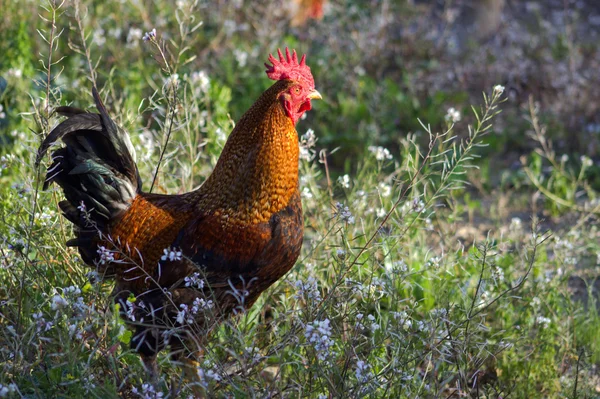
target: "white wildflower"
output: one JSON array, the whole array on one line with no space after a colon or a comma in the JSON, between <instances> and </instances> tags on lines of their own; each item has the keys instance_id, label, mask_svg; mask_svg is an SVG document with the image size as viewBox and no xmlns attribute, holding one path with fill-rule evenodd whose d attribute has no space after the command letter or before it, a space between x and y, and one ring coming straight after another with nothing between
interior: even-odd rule
<instances>
[{"instance_id":1,"label":"white wildflower","mask_svg":"<svg viewBox=\"0 0 600 399\"><path fill-rule=\"evenodd\" d=\"M0 384L0 398L4 398L9 397L10 394L17 392L17 388L16 384L12 383L11 383L7 385Z\"/></svg>"},{"instance_id":2,"label":"white wildflower","mask_svg":"<svg viewBox=\"0 0 600 399\"><path fill-rule=\"evenodd\" d=\"M205 369L200 367L197 369L197 373L200 384L205 388L209 387L208 386L209 381L217 381L217 382L221 380L221 376L216 372L212 369Z\"/></svg>"},{"instance_id":3,"label":"white wildflower","mask_svg":"<svg viewBox=\"0 0 600 399\"><path fill-rule=\"evenodd\" d=\"M317 353L318 360L326 361L329 356L334 343L335 342L331 339L332 331L329 319L326 319L322 321L315 321L307 325L305 331L305 338L314 348Z\"/></svg>"},{"instance_id":4,"label":"white wildflower","mask_svg":"<svg viewBox=\"0 0 600 399\"><path fill-rule=\"evenodd\" d=\"M251 357L251 363L255 363L259 362L262 358L259 348L255 347L246 347L245 350L245 354L246 352L247 356Z\"/></svg>"},{"instance_id":5,"label":"white wildflower","mask_svg":"<svg viewBox=\"0 0 600 399\"><path fill-rule=\"evenodd\" d=\"M430 267L432 267L436 269L440 267L441 258L437 256L430 258L427 262L427 266Z\"/></svg>"},{"instance_id":6,"label":"white wildflower","mask_svg":"<svg viewBox=\"0 0 600 399\"><path fill-rule=\"evenodd\" d=\"M81 328L77 323L72 323L74 324L68 324L67 329L68 327L68 332L70 337L75 339L78 340L82 340L83 338L83 331Z\"/></svg>"},{"instance_id":7,"label":"white wildflower","mask_svg":"<svg viewBox=\"0 0 600 399\"><path fill-rule=\"evenodd\" d=\"M178 312L176 318L177 323L182 324L186 323L188 324L192 324L194 320L193 319L190 314L188 310L188 306L185 304L180 304L180 309L182 310Z\"/></svg>"},{"instance_id":8,"label":"white wildflower","mask_svg":"<svg viewBox=\"0 0 600 399\"><path fill-rule=\"evenodd\" d=\"M445 117L446 122L454 124L455 123L459 122L461 119L461 115L460 111L459 111L453 107L452 107L448 109L446 114Z\"/></svg>"},{"instance_id":9,"label":"white wildflower","mask_svg":"<svg viewBox=\"0 0 600 399\"><path fill-rule=\"evenodd\" d=\"M239 49L235 49L233 52L237 62L240 68L241 67L242 68L246 66L248 57L248 53L244 51Z\"/></svg>"},{"instance_id":10,"label":"white wildflower","mask_svg":"<svg viewBox=\"0 0 600 399\"><path fill-rule=\"evenodd\" d=\"M510 226L509 229L512 230L517 231L521 229L522 227L522 221L521 219L517 217L513 217L511 220Z\"/></svg>"},{"instance_id":11,"label":"white wildflower","mask_svg":"<svg viewBox=\"0 0 600 399\"><path fill-rule=\"evenodd\" d=\"M370 146L369 145L368 150L375 155L376 160L380 161L389 160L393 159L393 157L389 151L389 150L383 147L379 146Z\"/></svg>"},{"instance_id":12,"label":"white wildflower","mask_svg":"<svg viewBox=\"0 0 600 399\"><path fill-rule=\"evenodd\" d=\"M299 141L300 151L300 156L299 154L300 159L307 161L313 160L315 156L315 152L314 148L318 139L315 134L313 129L308 129L306 133L302 135Z\"/></svg>"},{"instance_id":13,"label":"white wildflower","mask_svg":"<svg viewBox=\"0 0 600 399\"><path fill-rule=\"evenodd\" d=\"M150 32L146 32L143 37L142 36L143 41L154 41L156 38L156 30L154 27Z\"/></svg>"},{"instance_id":14,"label":"white wildflower","mask_svg":"<svg viewBox=\"0 0 600 399\"><path fill-rule=\"evenodd\" d=\"M143 35L143 31L141 29L137 28L130 28L126 39L127 45L127 47L131 47L135 46L140 39L142 39Z\"/></svg>"},{"instance_id":15,"label":"white wildflower","mask_svg":"<svg viewBox=\"0 0 600 399\"><path fill-rule=\"evenodd\" d=\"M201 71L196 71L192 73L190 77L192 84L194 84L197 89L199 94L208 93L210 86L210 80L207 74L204 70L199 70Z\"/></svg>"},{"instance_id":16,"label":"white wildflower","mask_svg":"<svg viewBox=\"0 0 600 399\"><path fill-rule=\"evenodd\" d=\"M388 270L389 272L400 273L406 273L408 270L408 266L404 260L399 260L394 262L393 262L389 268L388 266Z\"/></svg>"},{"instance_id":17,"label":"white wildflower","mask_svg":"<svg viewBox=\"0 0 600 399\"><path fill-rule=\"evenodd\" d=\"M311 191L308 187L304 187L302 190L301 195L303 198L309 199L313 198L313 195Z\"/></svg>"},{"instance_id":18,"label":"white wildflower","mask_svg":"<svg viewBox=\"0 0 600 399\"><path fill-rule=\"evenodd\" d=\"M497 85L493 87L494 94L501 95L504 93L505 87L501 85Z\"/></svg>"},{"instance_id":19,"label":"white wildflower","mask_svg":"<svg viewBox=\"0 0 600 399\"><path fill-rule=\"evenodd\" d=\"M175 73L165 78L164 82L164 86L167 91L168 92L172 93L177 90L179 83L179 74Z\"/></svg>"},{"instance_id":20,"label":"white wildflower","mask_svg":"<svg viewBox=\"0 0 600 399\"><path fill-rule=\"evenodd\" d=\"M196 272L195 272L190 276L188 276L184 278L186 288L187 287L196 287L199 289L203 289L205 285L205 284L204 280L200 277L200 273Z\"/></svg>"},{"instance_id":21,"label":"white wildflower","mask_svg":"<svg viewBox=\"0 0 600 399\"><path fill-rule=\"evenodd\" d=\"M355 218L354 217L347 206L345 206L341 203L337 202L335 206L336 206L336 209L334 213L334 216L340 219L344 222L349 224L353 224L355 222Z\"/></svg>"},{"instance_id":22,"label":"white wildflower","mask_svg":"<svg viewBox=\"0 0 600 399\"><path fill-rule=\"evenodd\" d=\"M163 255L161 256L161 260L164 261L178 261L182 259L182 254L181 250L179 250L169 247L171 248L167 248L163 249Z\"/></svg>"},{"instance_id":23,"label":"white wildflower","mask_svg":"<svg viewBox=\"0 0 600 399\"><path fill-rule=\"evenodd\" d=\"M593 165L593 161L588 157L584 155L583 154L580 158L581 163L584 168L587 168L592 166Z\"/></svg>"},{"instance_id":24,"label":"white wildflower","mask_svg":"<svg viewBox=\"0 0 600 399\"><path fill-rule=\"evenodd\" d=\"M551 323L551 319L543 316L539 316L536 318L536 322L544 327L546 327Z\"/></svg>"},{"instance_id":25,"label":"white wildflower","mask_svg":"<svg viewBox=\"0 0 600 399\"><path fill-rule=\"evenodd\" d=\"M192 314L196 314L201 311L211 309L214 305L212 300L207 300L198 297L194 299L191 311Z\"/></svg>"},{"instance_id":26,"label":"white wildflower","mask_svg":"<svg viewBox=\"0 0 600 399\"><path fill-rule=\"evenodd\" d=\"M51 303L51 308L54 310L58 310L67 307L69 303L68 302L65 298L60 295L57 294L53 296Z\"/></svg>"},{"instance_id":27,"label":"white wildflower","mask_svg":"<svg viewBox=\"0 0 600 399\"><path fill-rule=\"evenodd\" d=\"M22 69L16 68L10 68L7 72L7 76L9 77L20 78L22 77Z\"/></svg>"},{"instance_id":28,"label":"white wildflower","mask_svg":"<svg viewBox=\"0 0 600 399\"><path fill-rule=\"evenodd\" d=\"M345 174L345 175L338 177L338 182L342 187L346 189L350 188L350 178L348 174Z\"/></svg>"},{"instance_id":29,"label":"white wildflower","mask_svg":"<svg viewBox=\"0 0 600 399\"><path fill-rule=\"evenodd\" d=\"M388 197L391 195L391 191L392 187L389 185L383 182L380 182L378 185L379 192L382 197Z\"/></svg>"},{"instance_id":30,"label":"white wildflower","mask_svg":"<svg viewBox=\"0 0 600 399\"><path fill-rule=\"evenodd\" d=\"M99 47L103 47L106 42L105 31L103 28L99 27L99 28L94 30L93 32L93 36L92 41Z\"/></svg>"},{"instance_id":31,"label":"white wildflower","mask_svg":"<svg viewBox=\"0 0 600 399\"><path fill-rule=\"evenodd\" d=\"M373 333L380 329L381 327L377 322L375 316L371 315L368 315L367 318L371 323L370 328Z\"/></svg>"},{"instance_id":32,"label":"white wildflower","mask_svg":"<svg viewBox=\"0 0 600 399\"><path fill-rule=\"evenodd\" d=\"M304 299L316 301L321 301L321 296L318 287L317 280L313 276L309 276L306 281L298 280L294 283L297 290L296 294L293 296L297 299Z\"/></svg>"},{"instance_id":33,"label":"white wildflower","mask_svg":"<svg viewBox=\"0 0 600 399\"><path fill-rule=\"evenodd\" d=\"M371 368L369 364L362 360L358 360L356 365L355 374L356 377L359 382L360 383L364 383L368 381L369 379L373 377L373 375L370 370L371 370Z\"/></svg>"},{"instance_id":34,"label":"white wildflower","mask_svg":"<svg viewBox=\"0 0 600 399\"><path fill-rule=\"evenodd\" d=\"M144 399L162 399L165 395L161 392L157 392L152 384L148 383L144 383L143 385L142 383L141 392L137 387L133 387L131 390L132 393Z\"/></svg>"},{"instance_id":35,"label":"white wildflower","mask_svg":"<svg viewBox=\"0 0 600 399\"><path fill-rule=\"evenodd\" d=\"M6 117L6 113L4 111L3 105L0 104L0 119L4 119Z\"/></svg>"},{"instance_id":36,"label":"white wildflower","mask_svg":"<svg viewBox=\"0 0 600 399\"><path fill-rule=\"evenodd\" d=\"M236 30L237 28L237 24L235 21L231 20L227 19L229 20L225 20L223 24L223 29L225 32L227 36L229 36L233 34Z\"/></svg>"},{"instance_id":37,"label":"white wildflower","mask_svg":"<svg viewBox=\"0 0 600 399\"><path fill-rule=\"evenodd\" d=\"M103 246L99 246L97 252L98 253L100 257L99 262L102 264L106 264L107 262L111 262L115 260L113 251L108 250L107 248Z\"/></svg>"}]
</instances>

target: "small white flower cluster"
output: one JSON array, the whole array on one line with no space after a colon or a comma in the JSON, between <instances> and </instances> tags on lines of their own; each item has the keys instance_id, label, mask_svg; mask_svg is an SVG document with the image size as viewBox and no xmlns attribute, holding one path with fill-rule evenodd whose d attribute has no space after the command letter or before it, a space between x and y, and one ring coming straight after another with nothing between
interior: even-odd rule
<instances>
[{"instance_id":1,"label":"small white flower cluster","mask_svg":"<svg viewBox=\"0 0 600 399\"><path fill-rule=\"evenodd\" d=\"M339 202L334 206L336 206L336 210L335 211L334 216L340 219L344 222L349 224L353 224L355 221L355 219L348 207Z\"/></svg>"},{"instance_id":2,"label":"small white flower cluster","mask_svg":"<svg viewBox=\"0 0 600 399\"><path fill-rule=\"evenodd\" d=\"M509 228L512 231L520 231L522 228L522 221L521 219L517 217L513 217L511 220L511 222Z\"/></svg>"},{"instance_id":3,"label":"small white flower cluster","mask_svg":"<svg viewBox=\"0 0 600 399\"><path fill-rule=\"evenodd\" d=\"M587 156L583 155L580 158L581 163L583 168L588 168L594 165L592 159Z\"/></svg>"},{"instance_id":4,"label":"small white flower cluster","mask_svg":"<svg viewBox=\"0 0 600 399\"><path fill-rule=\"evenodd\" d=\"M213 369L205 369L200 367L197 369L197 373L199 380L200 384L205 388L207 388L210 381L221 381L221 376Z\"/></svg>"},{"instance_id":5,"label":"small white flower cluster","mask_svg":"<svg viewBox=\"0 0 600 399\"><path fill-rule=\"evenodd\" d=\"M543 316L538 316L535 321L543 327L548 327L551 322L551 319Z\"/></svg>"},{"instance_id":6,"label":"small white flower cluster","mask_svg":"<svg viewBox=\"0 0 600 399\"><path fill-rule=\"evenodd\" d=\"M8 168L9 161L9 157L4 155L0 157L0 172L3 170Z\"/></svg>"},{"instance_id":7,"label":"small white flower cluster","mask_svg":"<svg viewBox=\"0 0 600 399\"><path fill-rule=\"evenodd\" d=\"M380 161L389 160L393 159L393 157L388 149L385 148L380 146L370 146L369 145L368 150L375 155L376 160Z\"/></svg>"},{"instance_id":8,"label":"small white flower cluster","mask_svg":"<svg viewBox=\"0 0 600 399\"><path fill-rule=\"evenodd\" d=\"M152 384L146 383L144 383L141 388L141 391L136 388L138 387L133 387L131 391L134 394L144 399L160 399L164 397L164 394L161 392L157 392Z\"/></svg>"},{"instance_id":9,"label":"small white flower cluster","mask_svg":"<svg viewBox=\"0 0 600 399\"><path fill-rule=\"evenodd\" d=\"M350 187L350 178L348 174L346 174L337 178L339 179L337 179L338 182L342 188L349 189Z\"/></svg>"},{"instance_id":10,"label":"small white flower cluster","mask_svg":"<svg viewBox=\"0 0 600 399\"><path fill-rule=\"evenodd\" d=\"M138 41L143 38L143 32L141 29L133 27L135 28L129 28L128 34L126 40L127 44L126 47L131 48L132 48L138 45Z\"/></svg>"},{"instance_id":11,"label":"small white flower cluster","mask_svg":"<svg viewBox=\"0 0 600 399\"><path fill-rule=\"evenodd\" d=\"M52 310L59 310L67 307L69 303L68 302L65 298L60 295L56 294L57 295L54 295L51 301L51 306Z\"/></svg>"},{"instance_id":12,"label":"small white flower cluster","mask_svg":"<svg viewBox=\"0 0 600 399\"><path fill-rule=\"evenodd\" d=\"M255 347L246 347L244 350L246 356L250 358L250 362L253 363L257 363L264 357L262 356L261 356L259 348Z\"/></svg>"},{"instance_id":13,"label":"small white flower cluster","mask_svg":"<svg viewBox=\"0 0 600 399\"><path fill-rule=\"evenodd\" d=\"M35 215L36 220L40 223L41 226L48 226L51 224L51 220L55 217L56 212L47 208L48 207L43 207L41 212L36 212Z\"/></svg>"},{"instance_id":14,"label":"small white flower cluster","mask_svg":"<svg viewBox=\"0 0 600 399\"><path fill-rule=\"evenodd\" d=\"M188 309L188 306L185 304L180 304L181 309L178 313L176 317L176 320L178 324L185 324L183 323L191 324L195 321L194 320L191 316L191 314Z\"/></svg>"},{"instance_id":15,"label":"small white flower cluster","mask_svg":"<svg viewBox=\"0 0 600 399\"><path fill-rule=\"evenodd\" d=\"M305 331L305 338L314 348L317 353L317 358L321 361L327 361L331 353L331 349L335 342L331 339L332 331L329 318L322 321L315 321L307 325Z\"/></svg>"},{"instance_id":16,"label":"small white flower cluster","mask_svg":"<svg viewBox=\"0 0 600 399\"><path fill-rule=\"evenodd\" d=\"M9 395L18 391L17 386L16 384L12 383L11 383L7 385L0 384L0 398L4 398L9 397Z\"/></svg>"},{"instance_id":17,"label":"small white flower cluster","mask_svg":"<svg viewBox=\"0 0 600 399\"><path fill-rule=\"evenodd\" d=\"M198 92L197 94L201 94L208 93L210 86L210 80L207 73L203 70L192 72L190 79L193 85L197 88Z\"/></svg>"},{"instance_id":18,"label":"small white flower cluster","mask_svg":"<svg viewBox=\"0 0 600 399\"><path fill-rule=\"evenodd\" d=\"M372 333L374 333L381 328L380 324L378 322L377 324L376 318L374 315L370 314L367 317L370 323L369 327Z\"/></svg>"},{"instance_id":19,"label":"small white flower cluster","mask_svg":"<svg viewBox=\"0 0 600 399\"><path fill-rule=\"evenodd\" d=\"M43 314L40 310L40 312L34 313L33 312L32 317L36 325L36 331L39 332L45 332L49 330L53 327L53 322L46 321L44 317L43 318Z\"/></svg>"},{"instance_id":20,"label":"small white flower cluster","mask_svg":"<svg viewBox=\"0 0 600 399\"><path fill-rule=\"evenodd\" d=\"M192 314L197 314L199 311L211 309L213 308L214 304L212 300L207 300L198 297L194 299L193 304L191 310Z\"/></svg>"},{"instance_id":21,"label":"small white flower cluster","mask_svg":"<svg viewBox=\"0 0 600 399\"><path fill-rule=\"evenodd\" d=\"M494 94L498 95L502 95L504 93L505 89L505 87L501 85L495 85L493 89Z\"/></svg>"},{"instance_id":22,"label":"small white flower cluster","mask_svg":"<svg viewBox=\"0 0 600 399\"><path fill-rule=\"evenodd\" d=\"M0 119L2 119L6 118L6 113L4 111L3 105L0 104Z\"/></svg>"},{"instance_id":23,"label":"small white flower cluster","mask_svg":"<svg viewBox=\"0 0 600 399\"><path fill-rule=\"evenodd\" d=\"M142 38L144 42L153 41L156 39L156 30L154 27L150 32L146 32Z\"/></svg>"},{"instance_id":24,"label":"small white flower cluster","mask_svg":"<svg viewBox=\"0 0 600 399\"><path fill-rule=\"evenodd\" d=\"M68 324L67 328L68 328L69 337L78 340L82 340L84 331L81 326L78 323L74 322L76 323Z\"/></svg>"},{"instance_id":25,"label":"small white flower cluster","mask_svg":"<svg viewBox=\"0 0 600 399\"><path fill-rule=\"evenodd\" d=\"M306 281L298 280L294 283L297 290L296 295L295 293L294 298L299 299L303 299L315 301L321 301L321 295L318 289L318 285L317 281L313 276L309 276Z\"/></svg>"},{"instance_id":26,"label":"small white flower cluster","mask_svg":"<svg viewBox=\"0 0 600 399\"><path fill-rule=\"evenodd\" d=\"M501 267L497 266L493 266L491 269L493 279L497 282L503 282L504 280L504 271Z\"/></svg>"},{"instance_id":27,"label":"small white flower cluster","mask_svg":"<svg viewBox=\"0 0 600 399\"><path fill-rule=\"evenodd\" d=\"M373 377L373 373L371 371L371 367L369 364L362 360L358 360L356 365L355 374L356 377L359 383L366 383L370 379Z\"/></svg>"},{"instance_id":28,"label":"small white flower cluster","mask_svg":"<svg viewBox=\"0 0 600 399\"><path fill-rule=\"evenodd\" d=\"M383 197L388 197L391 195L392 187L389 185L383 182L380 182L378 185L379 194Z\"/></svg>"},{"instance_id":29,"label":"small white flower cluster","mask_svg":"<svg viewBox=\"0 0 600 399\"><path fill-rule=\"evenodd\" d=\"M461 119L461 113L453 107L452 107L448 109L446 114L445 117L446 122L454 124L455 123L459 122Z\"/></svg>"},{"instance_id":30,"label":"small white flower cluster","mask_svg":"<svg viewBox=\"0 0 600 399\"><path fill-rule=\"evenodd\" d=\"M240 49L234 49L233 53L236 60L240 68L244 68L246 66L248 57L248 53Z\"/></svg>"},{"instance_id":31,"label":"small white flower cluster","mask_svg":"<svg viewBox=\"0 0 600 399\"><path fill-rule=\"evenodd\" d=\"M409 317L406 311L401 311L399 312L392 312L392 314L395 320L398 320L400 326L405 330L410 330L412 327L413 323L411 319Z\"/></svg>"},{"instance_id":32,"label":"small white flower cluster","mask_svg":"<svg viewBox=\"0 0 600 399\"><path fill-rule=\"evenodd\" d=\"M100 258L99 259L100 264L106 264L107 262L111 262L115 260L114 256L114 252L108 249L104 246L98 246L97 254L98 253Z\"/></svg>"},{"instance_id":33,"label":"small white flower cluster","mask_svg":"<svg viewBox=\"0 0 600 399\"><path fill-rule=\"evenodd\" d=\"M75 286L70 286L62 289L62 295L58 294L58 293L53 296L51 300L51 309L56 311L57 313L64 309L69 308L69 310L73 312L75 316L80 317L84 315L88 308L85 304L79 288Z\"/></svg>"},{"instance_id":34,"label":"small white flower cluster","mask_svg":"<svg viewBox=\"0 0 600 399\"><path fill-rule=\"evenodd\" d=\"M22 69L16 68L11 68L6 72L6 76L10 78L11 77L17 78L17 79L22 77L22 73L23 73Z\"/></svg>"},{"instance_id":35,"label":"small white flower cluster","mask_svg":"<svg viewBox=\"0 0 600 399\"><path fill-rule=\"evenodd\" d=\"M140 308L145 309L145 305L143 301L140 301L139 305L138 305L132 300L128 299L125 303L126 307L126 314L128 319L135 322L136 320L136 314L135 312L137 308ZM145 320L142 316L139 321L141 323Z\"/></svg>"},{"instance_id":36,"label":"small white flower cluster","mask_svg":"<svg viewBox=\"0 0 600 399\"><path fill-rule=\"evenodd\" d=\"M205 285L205 284L204 280L200 277L200 273L196 272L195 272L190 276L188 276L184 278L186 288L187 287L196 287L199 289L203 289Z\"/></svg>"},{"instance_id":37,"label":"small white flower cluster","mask_svg":"<svg viewBox=\"0 0 600 399\"><path fill-rule=\"evenodd\" d=\"M300 147L300 152L299 156L301 160L309 161L313 160L315 156L315 152L314 148L318 139L315 134L313 129L308 129L306 133L302 135L299 141Z\"/></svg>"},{"instance_id":38,"label":"small white flower cluster","mask_svg":"<svg viewBox=\"0 0 600 399\"><path fill-rule=\"evenodd\" d=\"M408 270L408 266L404 260L399 260L393 262L390 267L386 268L388 272L397 273L406 273Z\"/></svg>"},{"instance_id":39,"label":"small white flower cluster","mask_svg":"<svg viewBox=\"0 0 600 399\"><path fill-rule=\"evenodd\" d=\"M103 28L99 27L93 31L92 40L92 42L98 46L99 47L103 47L106 42L105 31Z\"/></svg>"},{"instance_id":40,"label":"small white flower cluster","mask_svg":"<svg viewBox=\"0 0 600 399\"><path fill-rule=\"evenodd\" d=\"M425 203L417 198L415 198L414 200L413 198L412 207L413 211L418 212L416 213L421 213L425 212L426 208L425 207Z\"/></svg>"},{"instance_id":41,"label":"small white flower cluster","mask_svg":"<svg viewBox=\"0 0 600 399\"><path fill-rule=\"evenodd\" d=\"M176 73L174 73L164 79L164 83L163 85L166 91L170 95L177 90L177 89L179 85L179 75Z\"/></svg>"},{"instance_id":42,"label":"small white flower cluster","mask_svg":"<svg viewBox=\"0 0 600 399\"><path fill-rule=\"evenodd\" d=\"M437 256L434 256L427 261L426 266L428 267L432 267L436 269L440 268L441 258Z\"/></svg>"},{"instance_id":43,"label":"small white flower cluster","mask_svg":"<svg viewBox=\"0 0 600 399\"><path fill-rule=\"evenodd\" d=\"M181 250L178 250L170 247L168 248L163 249L163 255L161 256L161 260L164 261L178 261L182 259L182 254Z\"/></svg>"},{"instance_id":44,"label":"small white flower cluster","mask_svg":"<svg viewBox=\"0 0 600 399\"><path fill-rule=\"evenodd\" d=\"M191 310L187 304L180 304L180 308L181 310L177 312L176 320L178 324L191 324L194 322L194 318L191 316L196 314L201 311L207 310L213 308L214 304L212 300L206 300L198 297L194 299Z\"/></svg>"}]
</instances>

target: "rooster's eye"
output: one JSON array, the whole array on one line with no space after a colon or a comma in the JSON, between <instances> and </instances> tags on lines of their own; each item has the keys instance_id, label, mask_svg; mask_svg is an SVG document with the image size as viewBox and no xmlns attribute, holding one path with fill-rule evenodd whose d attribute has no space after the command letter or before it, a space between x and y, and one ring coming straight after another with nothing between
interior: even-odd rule
<instances>
[{"instance_id":1,"label":"rooster's eye","mask_svg":"<svg viewBox=\"0 0 600 399\"><path fill-rule=\"evenodd\" d=\"M295 87L294 89L294 93L296 94L300 94L300 90L301 91L299 87Z\"/></svg>"}]
</instances>

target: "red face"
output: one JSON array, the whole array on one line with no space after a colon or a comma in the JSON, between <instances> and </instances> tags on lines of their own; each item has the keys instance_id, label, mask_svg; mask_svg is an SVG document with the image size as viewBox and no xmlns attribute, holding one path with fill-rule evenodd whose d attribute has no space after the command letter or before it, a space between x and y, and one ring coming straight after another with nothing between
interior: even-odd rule
<instances>
[{"instance_id":1,"label":"red face","mask_svg":"<svg viewBox=\"0 0 600 399\"><path fill-rule=\"evenodd\" d=\"M282 103L287 114L292 120L295 125L305 112L310 110L312 108L311 103L311 99L320 99L321 97L317 91L304 85L297 83L292 86L280 95Z\"/></svg>"}]
</instances>

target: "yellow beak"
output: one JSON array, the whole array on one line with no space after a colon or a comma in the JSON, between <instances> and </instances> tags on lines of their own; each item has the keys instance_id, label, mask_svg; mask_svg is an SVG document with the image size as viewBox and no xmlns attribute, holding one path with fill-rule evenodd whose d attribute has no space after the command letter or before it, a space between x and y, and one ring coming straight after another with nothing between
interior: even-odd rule
<instances>
[{"instance_id":1,"label":"yellow beak","mask_svg":"<svg viewBox=\"0 0 600 399\"><path fill-rule=\"evenodd\" d=\"M322 98L321 94L316 90L313 90L309 93L308 97L309 99L316 100L321 100Z\"/></svg>"}]
</instances>

